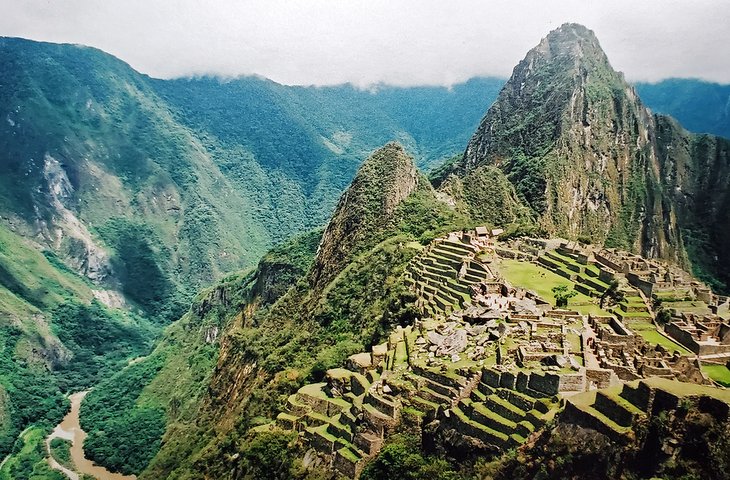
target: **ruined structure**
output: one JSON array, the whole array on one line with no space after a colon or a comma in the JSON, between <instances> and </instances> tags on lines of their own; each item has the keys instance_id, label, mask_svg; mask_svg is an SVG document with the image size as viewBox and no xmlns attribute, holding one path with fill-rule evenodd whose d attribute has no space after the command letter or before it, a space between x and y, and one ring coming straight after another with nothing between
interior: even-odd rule
<instances>
[{"instance_id":1,"label":"ruined structure","mask_svg":"<svg viewBox=\"0 0 730 480\"><path fill-rule=\"evenodd\" d=\"M275 427L298 431L312 463L323 462L349 478L357 478L368 459L376 455L389 435L400 427L420 429L429 424L429 434L446 446L466 443L485 452L498 452L521 444L559 410L561 397L590 398L569 404L565 414L589 425L606 420L625 429L642 411L627 399L634 390L644 391L649 383L625 385L619 396L600 390L648 378L674 379L697 384L713 384L701 370L701 360L672 341L672 337L695 353L730 352L730 326L716 313L722 310L717 298L686 274L636 256L612 250L597 250L574 242L534 239L497 243L485 227L471 232L455 232L433 241L409 265L404 279L417 295L416 305L423 315L410 326L396 329L385 343L349 358L344 368L329 370L321 383L307 385L289 398L287 409L276 418ZM525 286L511 284L501 270L504 259L521 260L548 282L547 271L585 296L567 309L556 309L550 302ZM653 322L657 297L669 303L674 316L665 332ZM668 296L680 293L683 302L690 298L705 316L682 313L683 304Z\"/></svg>"}]
</instances>

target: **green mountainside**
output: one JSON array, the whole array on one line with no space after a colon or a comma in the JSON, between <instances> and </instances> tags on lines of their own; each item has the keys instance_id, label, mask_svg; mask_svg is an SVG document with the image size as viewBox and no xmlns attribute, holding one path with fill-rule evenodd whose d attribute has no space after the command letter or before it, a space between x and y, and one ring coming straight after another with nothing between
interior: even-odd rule
<instances>
[{"instance_id":1,"label":"green mountainside","mask_svg":"<svg viewBox=\"0 0 730 480\"><path fill-rule=\"evenodd\" d=\"M633 88L612 68L593 33L581 25L567 24L551 33L521 61L470 141L462 158L440 173L440 181L450 185L449 174L459 178L465 191L480 180L479 170L485 166L497 167L514 187L520 203L530 209L537 229L549 235L558 235L573 239L581 238L692 266L695 273L718 288L726 291L728 279L725 266L730 259L725 250L724 206L727 199L729 141L722 138L689 133L668 117L654 116L644 107ZM507 213L515 210L514 198L503 195ZM473 196L466 202L478 200Z\"/></svg>"},{"instance_id":2,"label":"green mountainside","mask_svg":"<svg viewBox=\"0 0 730 480\"><path fill-rule=\"evenodd\" d=\"M207 394L200 398L196 415L204 420L182 426L184 433L168 427L161 451L139 478L179 478L218 477L234 469L248 468L225 452L248 451L250 438L249 429L272 417L285 400L307 381L318 381L328 369L342 364L347 357L381 341L393 326L409 323L413 317L412 295L404 284L405 266L433 236L450 228L458 228L465 220L436 199L434 191L423 177L416 174L415 165L398 144L388 144L366 160L349 189L345 193L328 226L321 238L316 255L313 243L299 241L282 246L280 252L264 257L255 276L248 282L258 299L243 305L233 303L228 306L228 326L221 341L217 365L211 376ZM256 289L260 284L276 290L277 282L259 279L271 270L266 265L273 256L280 257L283 264L298 257L305 268L292 271L298 278L287 292L272 304L260 301L268 295ZM377 191L362 191L364 185L380 185ZM354 232L352 238L344 238L339 232ZM331 265L324 274L318 265ZM366 234L355 234L366 226ZM382 219L373 224L367 219Z\"/></svg>"},{"instance_id":3,"label":"green mountainside","mask_svg":"<svg viewBox=\"0 0 730 480\"><path fill-rule=\"evenodd\" d=\"M682 126L690 131L700 133L707 133L730 138L730 85L723 85L692 79L668 79L654 83L637 83L635 87L643 102L655 113L669 115L678 120Z\"/></svg>"},{"instance_id":4,"label":"green mountainside","mask_svg":"<svg viewBox=\"0 0 730 480\"><path fill-rule=\"evenodd\" d=\"M677 205L661 181L671 171L687 188L699 189L697 165L713 172L712 182L722 182L725 140L688 133L666 117L650 115L621 76L612 70L591 31L570 24L552 33L521 63L478 129L463 156L451 160L432 177L437 190L417 172L401 147L390 143L366 160L349 189L344 192L315 252L315 242L285 244L275 256L287 265L290 254L302 262L286 276L290 289L267 279L266 256L256 272L215 288L215 317L221 327L211 345L215 368L202 373L207 391L188 396L187 419L173 420L180 407L157 399L168 420L159 451L139 478L256 478L277 464L276 478L328 478L329 473L311 465L309 471L297 462L306 455L287 433L257 433L257 427L271 422L301 386L321 380L328 369L342 366L346 357L381 343L396 325L409 325L418 314L413 293L407 286L406 266L435 235L480 223L506 227L507 233L544 232L599 240L684 262L686 252L695 265L702 265L685 238L689 223L678 223L698 207L696 197ZM183 322L200 346L209 331L200 320L207 310L194 306ZM414 464L447 475L448 468L437 460L413 458ZM383 450L383 455L394 455L411 443L406 439ZM391 460L385 456L374 468L383 468ZM479 467L496 473L499 465ZM146 403L144 390L135 405ZM666 148L674 142L686 148ZM109 462L102 453L99 462Z\"/></svg>"},{"instance_id":5,"label":"green mountainside","mask_svg":"<svg viewBox=\"0 0 730 480\"><path fill-rule=\"evenodd\" d=\"M388 339L394 327L411 325L418 314L407 265L431 240L444 233L483 224L506 229L505 236L545 234L598 242L691 266L697 276L721 291L729 287L730 140L688 132L670 117L651 114L619 73L613 70L591 31L570 23L551 33L516 67L511 80L476 79L452 88L287 87L260 78L155 80L140 74L121 61L92 48L0 38L0 356L0 458L12 454L0 469L0 478L53 478L41 453L44 435L65 414L67 393L93 388L82 405L81 422L88 434L86 456L109 469L148 478L262 478L279 464L278 478L328 478L332 473L316 467L307 472L297 459L305 457L287 433L256 435L256 427L270 423L300 387L322 380L326 371ZM419 472L434 478L451 473L437 455L411 459ZM371 473L414 447L408 435L388 446ZM691 129L724 132L721 113L693 121ZM671 104L658 92L655 102L682 115L690 115L689 100ZM644 92L674 91L675 84L639 85ZM428 179L418 171L439 165Z\"/></svg>"},{"instance_id":6,"label":"green mountainside","mask_svg":"<svg viewBox=\"0 0 730 480\"><path fill-rule=\"evenodd\" d=\"M0 55L4 68L0 76L1 144L0 212L19 233L31 237L77 271L100 284L122 292L144 310L156 314L163 304L181 292L183 298L229 271L252 265L269 247L324 223L362 160L372 150L396 137L426 167L460 149L503 81L496 79L477 79L451 89L382 87L370 92L349 87L287 87L254 77L225 81L209 78L158 81L137 73L121 61L92 48L5 38L0 40ZM132 286L124 280L137 274L136 268L147 272L149 284ZM143 291L157 290L156 298L147 298Z\"/></svg>"},{"instance_id":7,"label":"green mountainside","mask_svg":"<svg viewBox=\"0 0 730 480\"><path fill-rule=\"evenodd\" d=\"M286 87L251 77L228 82L211 79L158 81L137 73L122 61L92 48L0 38L0 277L0 330L6 367L0 381L0 458L11 452L18 433L30 425L40 426L25 436L35 443L66 409L61 395L105 382L130 359L147 354L162 325L180 317L196 291L230 272L252 266L271 247L323 224L366 153L392 138L403 138L424 167L459 150L502 80L482 79L454 89L430 88L413 90L384 87L377 92L361 91L348 86L325 89ZM169 359L156 355L156 367L134 366L133 370L142 369L129 389L146 384ZM124 417L139 424L165 425L156 408ZM150 458L132 459L120 449L114 467L140 470ZM26 474L15 466L33 467L38 458L16 458L4 465L11 478ZM421 118L445 128L424 129L410 118L422 107ZM93 431L117 431L123 423L107 425L100 419L92 420ZM92 433L94 451L104 452L105 439ZM210 360L203 359L198 373L210 371ZM269 301L276 294L261 286ZM27 453L41 446L29 444Z\"/></svg>"}]
</instances>

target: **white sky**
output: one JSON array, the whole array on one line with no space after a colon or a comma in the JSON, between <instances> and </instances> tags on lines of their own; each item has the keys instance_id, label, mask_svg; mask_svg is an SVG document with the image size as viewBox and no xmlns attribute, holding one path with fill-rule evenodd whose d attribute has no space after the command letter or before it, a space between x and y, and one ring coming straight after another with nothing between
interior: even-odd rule
<instances>
[{"instance_id":1,"label":"white sky","mask_svg":"<svg viewBox=\"0 0 730 480\"><path fill-rule=\"evenodd\" d=\"M566 22L579 22L594 30L615 68L624 72L629 80L657 80L669 77L693 77L730 84L730 0L513 0L505 1L413 0L288 0L0 0L0 35L90 45L117 56L142 72L161 78L203 74L227 76L258 74L286 84L336 84L349 82L363 87L377 83L404 85L451 85L475 76L508 76L516 63L551 30Z\"/></svg>"}]
</instances>

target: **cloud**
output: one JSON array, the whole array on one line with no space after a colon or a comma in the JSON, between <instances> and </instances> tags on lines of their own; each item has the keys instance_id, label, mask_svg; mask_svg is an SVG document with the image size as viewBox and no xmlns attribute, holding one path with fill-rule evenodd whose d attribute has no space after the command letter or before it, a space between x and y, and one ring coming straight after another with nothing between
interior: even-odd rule
<instances>
[{"instance_id":1,"label":"cloud","mask_svg":"<svg viewBox=\"0 0 730 480\"><path fill-rule=\"evenodd\" d=\"M402 85L451 85L475 76L508 76L516 63L551 30L568 21L582 23L595 31L615 68L624 71L629 80L657 80L669 77L693 77L730 84L730 64L725 46L730 45L730 2L707 0L600 0L475 1L315 0L219 0L215 1L189 0L95 0L0 0L0 35L90 45L121 58L140 71L161 78L206 74L229 76L258 74L286 84L336 84L348 82L364 87L379 83Z\"/></svg>"}]
</instances>

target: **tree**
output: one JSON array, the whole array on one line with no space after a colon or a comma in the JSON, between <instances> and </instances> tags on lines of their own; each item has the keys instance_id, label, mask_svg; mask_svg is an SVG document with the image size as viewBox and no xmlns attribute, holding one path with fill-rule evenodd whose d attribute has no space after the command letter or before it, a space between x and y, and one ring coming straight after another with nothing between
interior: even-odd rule
<instances>
[{"instance_id":1,"label":"tree","mask_svg":"<svg viewBox=\"0 0 730 480\"><path fill-rule=\"evenodd\" d=\"M569 299L577 295L577 292L574 290L569 290L567 285L558 285L552 288L552 290L556 300L556 307L567 307Z\"/></svg>"},{"instance_id":2,"label":"tree","mask_svg":"<svg viewBox=\"0 0 730 480\"><path fill-rule=\"evenodd\" d=\"M612 304L618 304L624 301L625 297L624 292L619 289L619 282L615 279L610 282L609 288L605 290L600 299L600 307L604 308L607 300L611 300Z\"/></svg>"}]
</instances>

